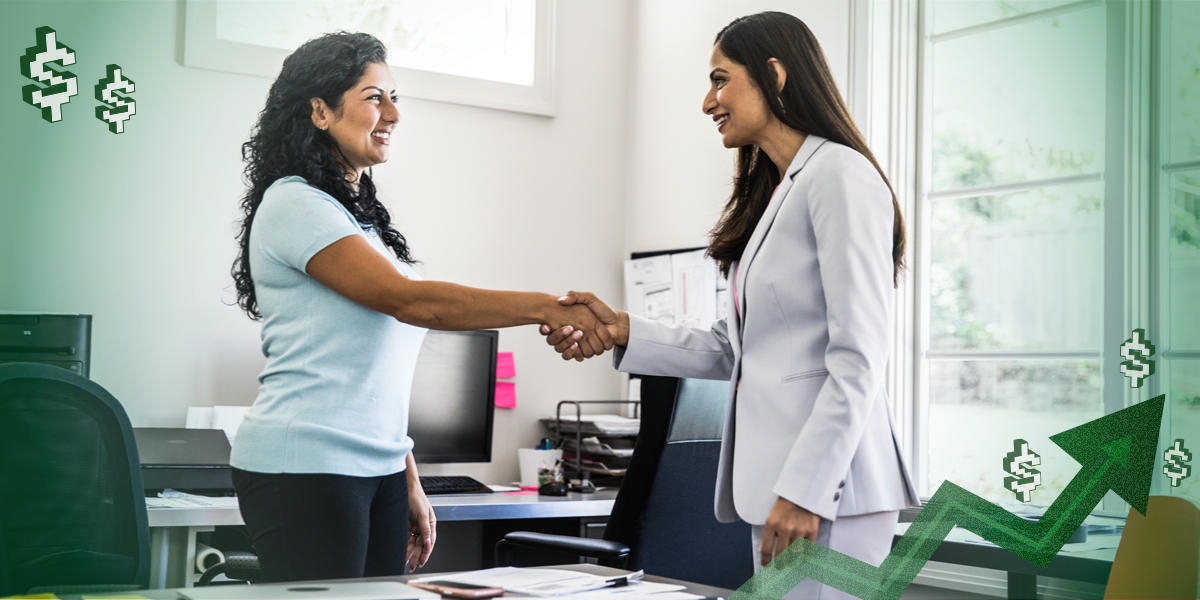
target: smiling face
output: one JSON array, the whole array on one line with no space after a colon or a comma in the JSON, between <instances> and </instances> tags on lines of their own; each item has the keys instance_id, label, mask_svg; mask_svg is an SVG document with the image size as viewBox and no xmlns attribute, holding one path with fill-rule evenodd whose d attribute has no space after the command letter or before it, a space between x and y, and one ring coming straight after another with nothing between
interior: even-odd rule
<instances>
[{"instance_id":1,"label":"smiling face","mask_svg":"<svg viewBox=\"0 0 1200 600\"><path fill-rule=\"evenodd\" d=\"M719 46L714 46L710 62L710 89L705 97L702 109L704 113L712 116L726 148L736 148L753 144L760 144L770 125L777 120L771 112L761 92L751 79L745 68L724 56Z\"/></svg>"},{"instance_id":2,"label":"smiling face","mask_svg":"<svg viewBox=\"0 0 1200 600\"><path fill-rule=\"evenodd\" d=\"M396 99L395 85L387 65L380 63L371 63L357 83L343 94L341 106L336 110L332 110L319 98L313 100L313 121L316 126L326 130L335 140L357 178L366 168L386 162L389 157L390 136L400 117L395 103Z\"/></svg>"}]
</instances>

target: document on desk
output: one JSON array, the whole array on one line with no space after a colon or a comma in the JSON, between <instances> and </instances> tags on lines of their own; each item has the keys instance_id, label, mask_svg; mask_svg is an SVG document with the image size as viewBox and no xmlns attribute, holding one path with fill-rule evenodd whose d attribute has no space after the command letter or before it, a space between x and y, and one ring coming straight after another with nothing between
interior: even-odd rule
<instances>
[{"instance_id":1,"label":"document on desk","mask_svg":"<svg viewBox=\"0 0 1200 600\"><path fill-rule=\"evenodd\" d=\"M1117 548L1121 539L1121 535L1092 535L1085 542L1064 544L1059 553L1076 553L1097 550ZM966 529L955 527L947 537L947 541L984 545L997 547L997 545Z\"/></svg>"},{"instance_id":2,"label":"document on desk","mask_svg":"<svg viewBox=\"0 0 1200 600\"><path fill-rule=\"evenodd\" d=\"M620 587L609 587L580 593L572 594L571 600L694 600L704 597L698 595L682 592L686 586L651 582L636 581Z\"/></svg>"},{"instance_id":3,"label":"document on desk","mask_svg":"<svg viewBox=\"0 0 1200 600\"><path fill-rule=\"evenodd\" d=\"M234 497L208 497L173 491L160 492L159 497L147 497L145 501L148 509L172 508L239 508L238 499Z\"/></svg>"},{"instance_id":4,"label":"document on desk","mask_svg":"<svg viewBox=\"0 0 1200 600\"><path fill-rule=\"evenodd\" d=\"M568 570L502 567L450 575L440 575L413 580L418 583L433 581L443 581L490 587L502 587L509 592L540 596L559 596L599 589L613 585L612 581L604 577Z\"/></svg>"}]
</instances>

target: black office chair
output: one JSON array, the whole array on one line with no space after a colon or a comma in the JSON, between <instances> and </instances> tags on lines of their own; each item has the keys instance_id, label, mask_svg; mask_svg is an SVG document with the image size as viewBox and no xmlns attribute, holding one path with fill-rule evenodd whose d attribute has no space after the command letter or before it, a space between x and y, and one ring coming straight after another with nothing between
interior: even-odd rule
<instances>
[{"instance_id":1,"label":"black office chair","mask_svg":"<svg viewBox=\"0 0 1200 600\"><path fill-rule=\"evenodd\" d=\"M98 384L61 368L33 363L0 364L0 596L41 592L72 594L129 591L149 586L150 556L149 530L140 466L130 422L119 402Z\"/></svg>"},{"instance_id":2,"label":"black office chair","mask_svg":"<svg viewBox=\"0 0 1200 600\"><path fill-rule=\"evenodd\" d=\"M515 549L555 550L596 559L604 565L730 589L740 587L753 573L750 526L744 522L720 524L713 514L715 485L729 382L722 382L647 376L642 379L642 423L631 461L601 540L527 532L511 532L495 545L496 566L511 566Z\"/></svg>"},{"instance_id":3,"label":"black office chair","mask_svg":"<svg viewBox=\"0 0 1200 600\"><path fill-rule=\"evenodd\" d=\"M225 560L207 569L196 583L197 587L212 585L215 578L220 575L225 575L229 580L253 584L262 582L262 573L258 556L251 553L234 551L225 553Z\"/></svg>"}]
</instances>

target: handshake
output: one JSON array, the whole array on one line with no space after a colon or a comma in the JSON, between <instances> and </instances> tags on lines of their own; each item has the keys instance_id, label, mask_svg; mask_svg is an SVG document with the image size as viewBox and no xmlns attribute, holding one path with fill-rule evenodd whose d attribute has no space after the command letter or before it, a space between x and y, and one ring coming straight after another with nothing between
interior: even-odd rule
<instances>
[{"instance_id":1,"label":"handshake","mask_svg":"<svg viewBox=\"0 0 1200 600\"><path fill-rule=\"evenodd\" d=\"M559 308L552 316L554 324L542 324L539 331L547 338L547 342L566 360L574 359L579 362L600 354L616 345L624 346L628 344L629 318L625 311L616 311L590 292L576 292L572 291L558 299Z\"/></svg>"}]
</instances>

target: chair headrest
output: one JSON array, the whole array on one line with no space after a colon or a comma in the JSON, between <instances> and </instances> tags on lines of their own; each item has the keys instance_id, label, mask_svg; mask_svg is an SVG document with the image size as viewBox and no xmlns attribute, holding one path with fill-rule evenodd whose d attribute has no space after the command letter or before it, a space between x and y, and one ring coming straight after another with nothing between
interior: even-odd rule
<instances>
[{"instance_id":1,"label":"chair headrest","mask_svg":"<svg viewBox=\"0 0 1200 600\"><path fill-rule=\"evenodd\" d=\"M668 443L682 441L719 441L722 437L730 383L726 381L720 381L689 379L680 379L675 406L667 439Z\"/></svg>"}]
</instances>

